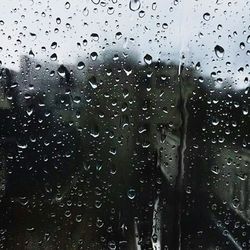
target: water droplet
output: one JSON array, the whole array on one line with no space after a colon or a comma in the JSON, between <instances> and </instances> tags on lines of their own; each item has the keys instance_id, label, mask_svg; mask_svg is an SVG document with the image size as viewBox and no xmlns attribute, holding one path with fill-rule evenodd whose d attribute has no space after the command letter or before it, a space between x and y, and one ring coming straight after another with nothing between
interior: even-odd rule
<instances>
[{"instance_id":1,"label":"water droplet","mask_svg":"<svg viewBox=\"0 0 250 250\"><path fill-rule=\"evenodd\" d=\"M97 59L98 55L96 52L92 52L90 55L90 56L93 61Z\"/></svg>"},{"instance_id":2,"label":"water droplet","mask_svg":"<svg viewBox=\"0 0 250 250\"><path fill-rule=\"evenodd\" d=\"M209 21L211 16L210 17L210 13L206 13L203 15L203 19L206 21Z\"/></svg>"},{"instance_id":3,"label":"water droplet","mask_svg":"<svg viewBox=\"0 0 250 250\"><path fill-rule=\"evenodd\" d=\"M240 49L244 50L245 48L245 43L241 42L240 45Z\"/></svg>"},{"instance_id":4,"label":"water droplet","mask_svg":"<svg viewBox=\"0 0 250 250\"><path fill-rule=\"evenodd\" d=\"M41 69L41 65L39 64L38 63L35 67L36 70L40 70Z\"/></svg>"},{"instance_id":5,"label":"water droplet","mask_svg":"<svg viewBox=\"0 0 250 250\"><path fill-rule=\"evenodd\" d=\"M93 89L96 89L97 87L97 80L95 76L94 76L89 79L89 83Z\"/></svg>"},{"instance_id":6,"label":"water droplet","mask_svg":"<svg viewBox=\"0 0 250 250\"><path fill-rule=\"evenodd\" d=\"M86 46L88 42L85 38L83 41L83 45Z\"/></svg>"},{"instance_id":7,"label":"water droplet","mask_svg":"<svg viewBox=\"0 0 250 250\"><path fill-rule=\"evenodd\" d=\"M95 4L99 4L100 2L100 0L90 0Z\"/></svg>"},{"instance_id":8,"label":"water droplet","mask_svg":"<svg viewBox=\"0 0 250 250\"><path fill-rule=\"evenodd\" d=\"M51 49L56 49L57 45L57 42L52 42L51 47L50 45Z\"/></svg>"},{"instance_id":9,"label":"water droplet","mask_svg":"<svg viewBox=\"0 0 250 250\"><path fill-rule=\"evenodd\" d=\"M68 9L69 9L71 5L69 4L71 3L67 2L65 4L65 8Z\"/></svg>"},{"instance_id":10,"label":"water droplet","mask_svg":"<svg viewBox=\"0 0 250 250\"><path fill-rule=\"evenodd\" d=\"M66 74L66 69L62 64L58 69L57 71L58 75L64 78L65 78Z\"/></svg>"},{"instance_id":11,"label":"water droplet","mask_svg":"<svg viewBox=\"0 0 250 250\"><path fill-rule=\"evenodd\" d=\"M57 55L58 54L54 53L50 56L50 58L52 61L56 61L57 59Z\"/></svg>"},{"instance_id":12,"label":"water droplet","mask_svg":"<svg viewBox=\"0 0 250 250\"><path fill-rule=\"evenodd\" d=\"M140 12L139 10L139 17L142 18L145 16L145 11L141 10Z\"/></svg>"},{"instance_id":13,"label":"water droplet","mask_svg":"<svg viewBox=\"0 0 250 250\"><path fill-rule=\"evenodd\" d=\"M144 57L144 60L146 64L150 65L152 62L152 56L148 54L147 53Z\"/></svg>"},{"instance_id":14,"label":"water droplet","mask_svg":"<svg viewBox=\"0 0 250 250\"><path fill-rule=\"evenodd\" d=\"M112 7L108 7L107 12L110 16L111 15L113 14L115 9Z\"/></svg>"},{"instance_id":15,"label":"water droplet","mask_svg":"<svg viewBox=\"0 0 250 250\"><path fill-rule=\"evenodd\" d=\"M59 18L60 17L56 18L56 23L59 24L61 23L61 19Z\"/></svg>"},{"instance_id":16,"label":"water droplet","mask_svg":"<svg viewBox=\"0 0 250 250\"><path fill-rule=\"evenodd\" d=\"M31 49L29 52L29 56L34 57L35 57L35 55L33 51Z\"/></svg>"},{"instance_id":17,"label":"water droplet","mask_svg":"<svg viewBox=\"0 0 250 250\"><path fill-rule=\"evenodd\" d=\"M136 194L136 193L135 189L132 188L128 190L127 195L129 199L133 200L135 198Z\"/></svg>"},{"instance_id":18,"label":"water droplet","mask_svg":"<svg viewBox=\"0 0 250 250\"><path fill-rule=\"evenodd\" d=\"M152 4L152 10L156 10L157 6L157 3L155 2L153 3Z\"/></svg>"},{"instance_id":19,"label":"water droplet","mask_svg":"<svg viewBox=\"0 0 250 250\"><path fill-rule=\"evenodd\" d=\"M115 36L115 37L118 41L122 36L122 33L121 32L117 32Z\"/></svg>"},{"instance_id":20,"label":"water droplet","mask_svg":"<svg viewBox=\"0 0 250 250\"><path fill-rule=\"evenodd\" d=\"M82 61L78 63L77 68L80 70L84 69L85 67L84 61L83 63Z\"/></svg>"},{"instance_id":21,"label":"water droplet","mask_svg":"<svg viewBox=\"0 0 250 250\"><path fill-rule=\"evenodd\" d=\"M76 217L76 222L80 223L82 220L82 215L80 214L79 213Z\"/></svg>"},{"instance_id":22,"label":"water droplet","mask_svg":"<svg viewBox=\"0 0 250 250\"><path fill-rule=\"evenodd\" d=\"M96 226L99 228L101 228L104 224L102 220L98 218L97 217Z\"/></svg>"},{"instance_id":23,"label":"water droplet","mask_svg":"<svg viewBox=\"0 0 250 250\"><path fill-rule=\"evenodd\" d=\"M97 33L93 33L92 32L91 37L94 41L98 41L99 39L99 35Z\"/></svg>"},{"instance_id":24,"label":"water droplet","mask_svg":"<svg viewBox=\"0 0 250 250\"><path fill-rule=\"evenodd\" d=\"M220 173L220 170L218 166L214 165L213 167L212 165L211 172L217 175Z\"/></svg>"},{"instance_id":25,"label":"water droplet","mask_svg":"<svg viewBox=\"0 0 250 250\"><path fill-rule=\"evenodd\" d=\"M167 23L163 23L162 26L163 29L167 29L168 28L168 24Z\"/></svg>"},{"instance_id":26,"label":"water droplet","mask_svg":"<svg viewBox=\"0 0 250 250\"><path fill-rule=\"evenodd\" d=\"M250 34L247 38L247 43L250 43Z\"/></svg>"},{"instance_id":27,"label":"water droplet","mask_svg":"<svg viewBox=\"0 0 250 250\"><path fill-rule=\"evenodd\" d=\"M224 54L224 48L218 45L216 45L214 49L215 53L218 58L223 58Z\"/></svg>"},{"instance_id":28,"label":"water droplet","mask_svg":"<svg viewBox=\"0 0 250 250\"><path fill-rule=\"evenodd\" d=\"M86 6L83 10L83 14L84 16L88 16L89 12L88 8Z\"/></svg>"},{"instance_id":29,"label":"water droplet","mask_svg":"<svg viewBox=\"0 0 250 250\"><path fill-rule=\"evenodd\" d=\"M35 40L37 36L36 35L35 33L31 33L30 31L30 35L32 38L32 40Z\"/></svg>"},{"instance_id":30,"label":"water droplet","mask_svg":"<svg viewBox=\"0 0 250 250\"><path fill-rule=\"evenodd\" d=\"M115 250L116 249L116 245L114 241L109 241L108 244L108 248L111 250Z\"/></svg>"},{"instance_id":31,"label":"water droplet","mask_svg":"<svg viewBox=\"0 0 250 250\"><path fill-rule=\"evenodd\" d=\"M140 9L141 5L140 0L130 0L129 7L132 11L136 11Z\"/></svg>"}]
</instances>

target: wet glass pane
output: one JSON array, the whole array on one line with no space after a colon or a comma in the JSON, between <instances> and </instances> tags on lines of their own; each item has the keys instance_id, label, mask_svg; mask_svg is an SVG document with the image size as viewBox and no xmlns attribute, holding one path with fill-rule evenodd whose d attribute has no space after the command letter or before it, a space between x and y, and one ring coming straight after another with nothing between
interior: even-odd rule
<instances>
[{"instance_id":1,"label":"wet glass pane","mask_svg":"<svg viewBox=\"0 0 250 250\"><path fill-rule=\"evenodd\" d=\"M154 249L187 250L205 249L209 250L250 249L249 115L249 77L250 33L249 17L250 5L248 1L202 0L125 0L72 0L66 1L2 0L0 12L0 164L0 245L2 249L52 250L56 249L113 250L117 249L146 250Z\"/></svg>"}]
</instances>

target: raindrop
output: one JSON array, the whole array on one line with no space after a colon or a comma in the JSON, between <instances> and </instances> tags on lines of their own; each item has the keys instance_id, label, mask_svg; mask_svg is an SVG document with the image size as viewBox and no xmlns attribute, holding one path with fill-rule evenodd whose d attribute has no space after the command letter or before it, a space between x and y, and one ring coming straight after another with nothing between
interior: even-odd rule
<instances>
[{"instance_id":1,"label":"raindrop","mask_svg":"<svg viewBox=\"0 0 250 250\"><path fill-rule=\"evenodd\" d=\"M59 18L60 17L56 18L56 23L59 24L61 23L61 19Z\"/></svg>"},{"instance_id":2,"label":"raindrop","mask_svg":"<svg viewBox=\"0 0 250 250\"><path fill-rule=\"evenodd\" d=\"M58 69L57 71L58 75L64 78L65 78L66 74L66 69L62 64Z\"/></svg>"},{"instance_id":3,"label":"raindrop","mask_svg":"<svg viewBox=\"0 0 250 250\"><path fill-rule=\"evenodd\" d=\"M86 46L88 42L85 38L83 41L83 45Z\"/></svg>"},{"instance_id":4,"label":"raindrop","mask_svg":"<svg viewBox=\"0 0 250 250\"><path fill-rule=\"evenodd\" d=\"M142 18L145 16L145 11L141 10L140 12L139 10L139 17Z\"/></svg>"},{"instance_id":5,"label":"raindrop","mask_svg":"<svg viewBox=\"0 0 250 250\"><path fill-rule=\"evenodd\" d=\"M107 12L110 16L111 15L114 13L114 8L112 7L108 7Z\"/></svg>"},{"instance_id":6,"label":"raindrop","mask_svg":"<svg viewBox=\"0 0 250 250\"><path fill-rule=\"evenodd\" d=\"M108 244L108 248L111 250L115 250L116 249L116 245L114 241L109 241Z\"/></svg>"},{"instance_id":7,"label":"raindrop","mask_svg":"<svg viewBox=\"0 0 250 250\"><path fill-rule=\"evenodd\" d=\"M52 42L51 47L51 49L55 49L57 46L57 42Z\"/></svg>"},{"instance_id":8,"label":"raindrop","mask_svg":"<svg viewBox=\"0 0 250 250\"><path fill-rule=\"evenodd\" d=\"M100 2L100 0L90 0L95 4L99 4Z\"/></svg>"},{"instance_id":9,"label":"raindrop","mask_svg":"<svg viewBox=\"0 0 250 250\"><path fill-rule=\"evenodd\" d=\"M31 49L29 52L29 56L34 57L35 57L35 55L33 51Z\"/></svg>"},{"instance_id":10,"label":"raindrop","mask_svg":"<svg viewBox=\"0 0 250 250\"><path fill-rule=\"evenodd\" d=\"M250 34L247 38L247 43L250 43Z\"/></svg>"},{"instance_id":11,"label":"raindrop","mask_svg":"<svg viewBox=\"0 0 250 250\"><path fill-rule=\"evenodd\" d=\"M129 199L133 200L135 198L136 194L136 193L135 189L132 188L128 190L127 195Z\"/></svg>"},{"instance_id":12,"label":"raindrop","mask_svg":"<svg viewBox=\"0 0 250 250\"><path fill-rule=\"evenodd\" d=\"M224 54L224 48L218 45L216 45L214 49L215 53L218 58L223 58Z\"/></svg>"},{"instance_id":13,"label":"raindrop","mask_svg":"<svg viewBox=\"0 0 250 250\"><path fill-rule=\"evenodd\" d=\"M206 13L203 15L203 19L206 21L209 21L210 19L210 13Z\"/></svg>"},{"instance_id":14,"label":"raindrop","mask_svg":"<svg viewBox=\"0 0 250 250\"><path fill-rule=\"evenodd\" d=\"M117 32L115 36L115 37L118 41L122 36L122 33L121 32Z\"/></svg>"},{"instance_id":15,"label":"raindrop","mask_svg":"<svg viewBox=\"0 0 250 250\"><path fill-rule=\"evenodd\" d=\"M90 55L91 59L94 61L97 59L98 55L96 52L92 52Z\"/></svg>"},{"instance_id":16,"label":"raindrop","mask_svg":"<svg viewBox=\"0 0 250 250\"><path fill-rule=\"evenodd\" d=\"M83 14L84 16L88 16L89 12L89 11L86 6L83 10Z\"/></svg>"},{"instance_id":17,"label":"raindrop","mask_svg":"<svg viewBox=\"0 0 250 250\"><path fill-rule=\"evenodd\" d=\"M50 56L50 58L52 61L56 61L57 59L57 55L58 54L54 53Z\"/></svg>"},{"instance_id":18,"label":"raindrop","mask_svg":"<svg viewBox=\"0 0 250 250\"><path fill-rule=\"evenodd\" d=\"M150 65L152 62L152 56L148 54L147 53L144 57L144 60L146 64Z\"/></svg>"},{"instance_id":19,"label":"raindrop","mask_svg":"<svg viewBox=\"0 0 250 250\"><path fill-rule=\"evenodd\" d=\"M163 23L162 26L163 29L167 29L168 28L168 24L167 23Z\"/></svg>"},{"instance_id":20,"label":"raindrop","mask_svg":"<svg viewBox=\"0 0 250 250\"><path fill-rule=\"evenodd\" d=\"M97 33L93 33L92 32L91 37L94 41L98 41L99 39L99 35Z\"/></svg>"},{"instance_id":21,"label":"raindrop","mask_svg":"<svg viewBox=\"0 0 250 250\"><path fill-rule=\"evenodd\" d=\"M84 69L85 67L84 61L83 63L82 61L78 63L77 68L80 70Z\"/></svg>"},{"instance_id":22,"label":"raindrop","mask_svg":"<svg viewBox=\"0 0 250 250\"><path fill-rule=\"evenodd\" d=\"M31 36L33 40L35 40L37 36L36 35L35 33L31 33L30 31L30 36Z\"/></svg>"},{"instance_id":23,"label":"raindrop","mask_svg":"<svg viewBox=\"0 0 250 250\"><path fill-rule=\"evenodd\" d=\"M244 50L245 48L245 43L241 42L240 45L240 49Z\"/></svg>"},{"instance_id":24,"label":"raindrop","mask_svg":"<svg viewBox=\"0 0 250 250\"><path fill-rule=\"evenodd\" d=\"M97 87L97 80L95 76L94 76L89 79L89 83L93 89L96 89Z\"/></svg>"},{"instance_id":25,"label":"raindrop","mask_svg":"<svg viewBox=\"0 0 250 250\"><path fill-rule=\"evenodd\" d=\"M152 3L152 10L156 10L157 6L156 2Z\"/></svg>"},{"instance_id":26,"label":"raindrop","mask_svg":"<svg viewBox=\"0 0 250 250\"><path fill-rule=\"evenodd\" d=\"M65 8L68 9L70 8L70 3L68 2L65 3Z\"/></svg>"},{"instance_id":27,"label":"raindrop","mask_svg":"<svg viewBox=\"0 0 250 250\"><path fill-rule=\"evenodd\" d=\"M129 7L132 11L136 11L139 10L141 5L140 0L130 0Z\"/></svg>"}]
</instances>

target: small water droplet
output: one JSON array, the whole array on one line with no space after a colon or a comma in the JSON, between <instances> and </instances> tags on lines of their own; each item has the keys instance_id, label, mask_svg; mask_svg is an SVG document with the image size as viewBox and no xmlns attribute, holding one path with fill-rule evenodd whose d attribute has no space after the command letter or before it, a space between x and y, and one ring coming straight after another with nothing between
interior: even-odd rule
<instances>
[{"instance_id":1,"label":"small water droplet","mask_svg":"<svg viewBox=\"0 0 250 250\"><path fill-rule=\"evenodd\" d=\"M98 88L97 87L97 80L95 76L94 76L90 78L89 81L90 86L94 89Z\"/></svg>"},{"instance_id":2,"label":"small water droplet","mask_svg":"<svg viewBox=\"0 0 250 250\"><path fill-rule=\"evenodd\" d=\"M97 33L93 33L92 32L91 37L94 41L98 41L99 39L99 35Z\"/></svg>"},{"instance_id":3,"label":"small water droplet","mask_svg":"<svg viewBox=\"0 0 250 250\"><path fill-rule=\"evenodd\" d=\"M56 61L57 59L57 55L58 54L54 53L50 56L50 58L52 61Z\"/></svg>"},{"instance_id":4,"label":"small water droplet","mask_svg":"<svg viewBox=\"0 0 250 250\"><path fill-rule=\"evenodd\" d=\"M210 17L210 13L206 13L203 15L203 19L206 21L209 21L211 16Z\"/></svg>"},{"instance_id":5,"label":"small water droplet","mask_svg":"<svg viewBox=\"0 0 250 250\"><path fill-rule=\"evenodd\" d=\"M218 45L216 45L214 49L215 53L218 58L223 58L224 54L224 48Z\"/></svg>"},{"instance_id":6,"label":"small water droplet","mask_svg":"<svg viewBox=\"0 0 250 250\"><path fill-rule=\"evenodd\" d=\"M65 8L68 9L69 9L71 5L69 4L71 3L67 2L65 4Z\"/></svg>"},{"instance_id":7,"label":"small water droplet","mask_svg":"<svg viewBox=\"0 0 250 250\"><path fill-rule=\"evenodd\" d=\"M122 33L121 32L117 32L115 36L115 37L118 41L122 36Z\"/></svg>"},{"instance_id":8,"label":"small water droplet","mask_svg":"<svg viewBox=\"0 0 250 250\"><path fill-rule=\"evenodd\" d=\"M162 26L163 29L167 29L168 28L168 24L167 23L163 23Z\"/></svg>"},{"instance_id":9,"label":"small water droplet","mask_svg":"<svg viewBox=\"0 0 250 250\"><path fill-rule=\"evenodd\" d=\"M135 198L136 194L136 193L135 189L132 188L128 190L127 195L129 199L133 200Z\"/></svg>"},{"instance_id":10,"label":"small water droplet","mask_svg":"<svg viewBox=\"0 0 250 250\"><path fill-rule=\"evenodd\" d=\"M91 59L94 61L97 59L98 55L96 52L92 52L90 55Z\"/></svg>"},{"instance_id":11,"label":"small water droplet","mask_svg":"<svg viewBox=\"0 0 250 250\"><path fill-rule=\"evenodd\" d=\"M82 61L78 63L77 68L80 70L84 69L85 67L84 61L83 63Z\"/></svg>"},{"instance_id":12,"label":"small water droplet","mask_svg":"<svg viewBox=\"0 0 250 250\"><path fill-rule=\"evenodd\" d=\"M140 9L141 5L140 0L130 0L129 7L132 11L136 11Z\"/></svg>"},{"instance_id":13,"label":"small water droplet","mask_svg":"<svg viewBox=\"0 0 250 250\"><path fill-rule=\"evenodd\" d=\"M57 42L52 42L51 47L50 45L51 49L55 49L57 46Z\"/></svg>"},{"instance_id":14,"label":"small water droplet","mask_svg":"<svg viewBox=\"0 0 250 250\"><path fill-rule=\"evenodd\" d=\"M60 17L56 18L56 23L59 24L61 23L61 19L59 18Z\"/></svg>"},{"instance_id":15,"label":"small water droplet","mask_svg":"<svg viewBox=\"0 0 250 250\"><path fill-rule=\"evenodd\" d=\"M100 0L90 0L95 4L99 4L100 2Z\"/></svg>"},{"instance_id":16,"label":"small water droplet","mask_svg":"<svg viewBox=\"0 0 250 250\"><path fill-rule=\"evenodd\" d=\"M140 12L139 10L139 17L142 18L145 16L145 11L141 10Z\"/></svg>"},{"instance_id":17,"label":"small water droplet","mask_svg":"<svg viewBox=\"0 0 250 250\"><path fill-rule=\"evenodd\" d=\"M148 54L147 53L144 57L144 60L146 64L150 65L152 62L152 56Z\"/></svg>"},{"instance_id":18,"label":"small water droplet","mask_svg":"<svg viewBox=\"0 0 250 250\"><path fill-rule=\"evenodd\" d=\"M66 69L62 64L58 69L57 71L58 75L64 78L65 78L66 74Z\"/></svg>"},{"instance_id":19,"label":"small water droplet","mask_svg":"<svg viewBox=\"0 0 250 250\"><path fill-rule=\"evenodd\" d=\"M157 3L155 2L153 3L152 4L152 10L156 10L157 6Z\"/></svg>"}]
</instances>

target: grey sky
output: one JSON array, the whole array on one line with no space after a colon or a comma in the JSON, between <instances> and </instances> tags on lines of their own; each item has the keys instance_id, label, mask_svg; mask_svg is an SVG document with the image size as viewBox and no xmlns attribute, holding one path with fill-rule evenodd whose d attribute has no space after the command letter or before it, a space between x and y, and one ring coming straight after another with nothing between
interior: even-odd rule
<instances>
[{"instance_id":1,"label":"grey sky","mask_svg":"<svg viewBox=\"0 0 250 250\"><path fill-rule=\"evenodd\" d=\"M31 49L36 59L50 61L51 54L56 53L58 63L74 63L86 59L91 52L95 51L101 56L105 51L118 49L130 54L138 53L138 60L143 60L144 54L151 54L154 60L171 61L179 61L182 55L186 56L183 60L187 65L201 62L201 69L205 74L209 74L213 71L222 71L217 77L226 78L232 78L235 82L235 87L244 88L250 83L244 83L245 77L249 75L249 70L246 66L249 60L247 52L250 48L247 38L250 34L249 26L249 1L201 0L152 0L142 1L139 9L133 12L129 7L129 1L109 0L102 1L92 0L52 0L48 1L26 0L2 0L0 14L2 21L0 25L1 34L0 45L3 49L0 53L3 66L18 70L19 66L19 57L23 54L29 54ZM218 58L213 50L216 45L223 47L225 51L223 58ZM57 42L57 48L51 49L51 42ZM98 39L90 37L92 33L98 34ZM237 72L240 67L244 68L244 72ZM88 41L87 45L83 46L83 39ZM244 46L239 47L242 41ZM116 35L119 31L122 35ZM57 18L61 19L60 24Z\"/></svg>"}]
</instances>

